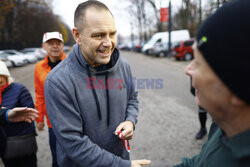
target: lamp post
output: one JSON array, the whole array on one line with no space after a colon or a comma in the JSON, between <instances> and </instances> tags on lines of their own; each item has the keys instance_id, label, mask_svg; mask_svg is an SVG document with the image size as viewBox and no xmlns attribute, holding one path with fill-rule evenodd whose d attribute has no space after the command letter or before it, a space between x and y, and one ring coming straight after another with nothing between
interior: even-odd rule
<instances>
[{"instance_id":1,"label":"lamp post","mask_svg":"<svg viewBox=\"0 0 250 167\"><path fill-rule=\"evenodd\" d=\"M172 25L170 24L172 24L171 20L172 22L171 17L171 0L169 0L169 22L168 26L169 36L168 51L169 53L168 54L168 58L172 57L171 56L171 33Z\"/></svg>"}]
</instances>

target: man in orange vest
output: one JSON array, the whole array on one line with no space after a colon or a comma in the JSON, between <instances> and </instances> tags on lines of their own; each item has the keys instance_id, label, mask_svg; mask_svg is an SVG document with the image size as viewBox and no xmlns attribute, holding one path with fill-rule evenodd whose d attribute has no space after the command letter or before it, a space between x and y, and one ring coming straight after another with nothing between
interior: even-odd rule
<instances>
[{"instance_id":1,"label":"man in orange vest","mask_svg":"<svg viewBox=\"0 0 250 167\"><path fill-rule=\"evenodd\" d=\"M34 75L35 93L36 97L35 104L36 109L39 111L39 116L36 120L37 124L37 129L41 132L44 128L44 116L46 116L49 134L49 142L52 155L52 165L53 167L57 167L56 150L56 138L53 131L49 120L48 117L45 104L44 89L44 85L46 77L50 71L66 57L66 56L63 51L64 43L63 38L61 33L57 32L46 32L43 36L43 42L42 46L45 51L47 51L47 56L36 64L35 69Z\"/></svg>"}]
</instances>

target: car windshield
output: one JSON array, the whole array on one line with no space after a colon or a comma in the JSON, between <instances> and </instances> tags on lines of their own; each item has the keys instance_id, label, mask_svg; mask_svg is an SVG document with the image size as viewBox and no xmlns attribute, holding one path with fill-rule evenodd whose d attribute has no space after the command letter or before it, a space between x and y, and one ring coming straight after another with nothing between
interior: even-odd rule
<instances>
[{"instance_id":1,"label":"car windshield","mask_svg":"<svg viewBox=\"0 0 250 167\"><path fill-rule=\"evenodd\" d=\"M5 55L0 53L0 57L7 57Z\"/></svg>"},{"instance_id":2,"label":"car windshield","mask_svg":"<svg viewBox=\"0 0 250 167\"><path fill-rule=\"evenodd\" d=\"M5 52L8 54L13 55L17 55L15 53L11 52Z\"/></svg>"},{"instance_id":3,"label":"car windshield","mask_svg":"<svg viewBox=\"0 0 250 167\"><path fill-rule=\"evenodd\" d=\"M186 41L184 44L184 46L192 46L194 42L195 41Z\"/></svg>"},{"instance_id":4,"label":"car windshield","mask_svg":"<svg viewBox=\"0 0 250 167\"><path fill-rule=\"evenodd\" d=\"M7 54L3 52L4 53L0 53L0 57L4 58L9 56L9 54Z\"/></svg>"},{"instance_id":5,"label":"car windshield","mask_svg":"<svg viewBox=\"0 0 250 167\"><path fill-rule=\"evenodd\" d=\"M22 53L29 53L34 51L28 50L21 50Z\"/></svg>"},{"instance_id":6,"label":"car windshield","mask_svg":"<svg viewBox=\"0 0 250 167\"><path fill-rule=\"evenodd\" d=\"M157 41L161 42L161 38L160 40L159 37L154 36L146 43L149 44L154 45Z\"/></svg>"},{"instance_id":7,"label":"car windshield","mask_svg":"<svg viewBox=\"0 0 250 167\"><path fill-rule=\"evenodd\" d=\"M178 43L173 47L176 48L180 47L180 43Z\"/></svg>"},{"instance_id":8,"label":"car windshield","mask_svg":"<svg viewBox=\"0 0 250 167\"><path fill-rule=\"evenodd\" d=\"M34 52L36 51L36 48L26 48L20 51L23 53Z\"/></svg>"}]
</instances>

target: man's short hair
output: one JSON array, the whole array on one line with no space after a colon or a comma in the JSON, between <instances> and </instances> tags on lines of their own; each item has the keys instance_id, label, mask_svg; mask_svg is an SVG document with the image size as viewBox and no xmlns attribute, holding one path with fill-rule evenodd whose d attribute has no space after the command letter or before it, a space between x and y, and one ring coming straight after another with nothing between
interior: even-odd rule
<instances>
[{"instance_id":1,"label":"man's short hair","mask_svg":"<svg viewBox=\"0 0 250 167\"><path fill-rule=\"evenodd\" d=\"M94 0L89 0L87 1L82 3L78 5L78 6L75 11L74 16L74 26L79 30L81 30L81 26L83 25L83 21L85 16L85 14L88 8L92 7L97 9L101 9L109 11L111 14L112 15L111 11L109 9L106 5L101 2Z\"/></svg>"}]
</instances>

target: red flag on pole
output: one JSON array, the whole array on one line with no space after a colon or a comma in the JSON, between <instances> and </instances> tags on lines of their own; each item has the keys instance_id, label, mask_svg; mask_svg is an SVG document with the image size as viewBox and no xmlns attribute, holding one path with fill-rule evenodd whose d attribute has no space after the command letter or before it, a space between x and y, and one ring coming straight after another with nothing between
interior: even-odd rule
<instances>
[{"instance_id":1,"label":"red flag on pole","mask_svg":"<svg viewBox=\"0 0 250 167\"><path fill-rule=\"evenodd\" d=\"M161 8L160 11L160 22L168 22L169 18L169 8Z\"/></svg>"}]
</instances>

